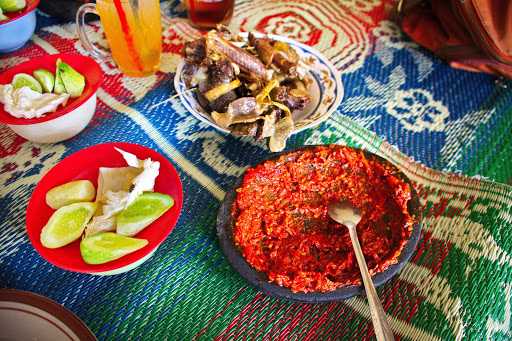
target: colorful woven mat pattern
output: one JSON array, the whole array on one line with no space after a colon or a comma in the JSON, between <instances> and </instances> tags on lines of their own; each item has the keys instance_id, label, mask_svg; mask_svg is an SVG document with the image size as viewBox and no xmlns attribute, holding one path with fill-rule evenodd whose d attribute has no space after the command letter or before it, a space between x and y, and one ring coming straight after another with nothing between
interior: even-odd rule
<instances>
[{"instance_id":1,"label":"colorful woven mat pattern","mask_svg":"<svg viewBox=\"0 0 512 341\"><path fill-rule=\"evenodd\" d=\"M179 21L164 19L164 51L160 73L143 79L124 78L112 64L102 63L106 79L98 94L98 107L93 122L83 133L68 142L51 145L35 145L18 137L5 127L0 128L0 286L33 291L58 301L81 317L100 339L278 339L303 340L326 339L370 339L374 337L367 304L363 297L322 305L298 304L266 297L251 287L228 265L219 248L215 232L215 221L220 199L246 167L263 159L269 153L264 142L224 135L193 118L176 99L153 108L173 94L172 78L183 42L190 33ZM334 116L319 127L294 136L287 147L321 143L342 143L361 146L392 160L412 178L419 192L423 208L423 235L415 255L400 274L378 290L396 337L409 340L511 339L512 261L512 189L507 185L435 171L415 163L406 155L431 167L487 177L504 183L512 180L512 83L485 75L453 70L408 40L389 19L391 3L378 0L289 0L237 1L232 28L282 34L316 47L330 58L342 72L346 97ZM42 175L64 157L84 147L107 141L129 141L143 144L167 156L179 169L184 189L184 211L174 231L148 261L133 271L112 277L100 277L70 273L51 266L32 249L24 230L25 209L32 190ZM76 51L83 53L72 24L43 26L28 45L15 53L0 57L0 71L26 60L50 53ZM106 44L97 22L90 29L90 35L98 44ZM163 12L184 15L174 3L164 3ZM51 18L39 17L41 23L52 23Z\"/></svg>"}]
</instances>

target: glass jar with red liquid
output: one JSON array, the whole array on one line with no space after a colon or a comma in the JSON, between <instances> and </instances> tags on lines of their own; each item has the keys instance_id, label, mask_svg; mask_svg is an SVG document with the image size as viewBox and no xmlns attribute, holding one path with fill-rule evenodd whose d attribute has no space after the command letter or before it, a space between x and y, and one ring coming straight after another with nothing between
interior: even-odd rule
<instances>
[{"instance_id":1,"label":"glass jar with red liquid","mask_svg":"<svg viewBox=\"0 0 512 341\"><path fill-rule=\"evenodd\" d=\"M235 0L186 0L188 12L188 16L193 25L200 28L214 28L219 24L227 24L232 18Z\"/></svg>"}]
</instances>

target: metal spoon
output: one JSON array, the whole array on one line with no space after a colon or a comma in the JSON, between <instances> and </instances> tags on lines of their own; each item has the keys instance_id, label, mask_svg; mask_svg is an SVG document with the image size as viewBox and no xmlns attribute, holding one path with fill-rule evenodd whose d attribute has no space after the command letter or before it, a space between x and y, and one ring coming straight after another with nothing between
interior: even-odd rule
<instances>
[{"instance_id":1,"label":"metal spoon","mask_svg":"<svg viewBox=\"0 0 512 341\"><path fill-rule=\"evenodd\" d=\"M387 322L386 316L369 273L365 259L357 236L356 227L361 219L361 214L359 210L353 207L350 203L346 202L335 202L330 204L328 208L328 214L333 220L347 227L348 229L359 267L367 296L372 320L375 331L376 337L378 341L387 341L394 340L393 334Z\"/></svg>"}]
</instances>

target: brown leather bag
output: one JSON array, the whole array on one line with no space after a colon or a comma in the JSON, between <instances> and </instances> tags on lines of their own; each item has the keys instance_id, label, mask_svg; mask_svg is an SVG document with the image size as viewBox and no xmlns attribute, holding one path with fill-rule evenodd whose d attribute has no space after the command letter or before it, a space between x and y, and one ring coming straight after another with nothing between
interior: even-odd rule
<instances>
[{"instance_id":1,"label":"brown leather bag","mask_svg":"<svg viewBox=\"0 0 512 341\"><path fill-rule=\"evenodd\" d=\"M420 45L428 49L448 62L453 67L464 69L470 71L480 71L512 78L512 0L402 0L398 2L397 9L400 24L404 32Z\"/></svg>"}]
</instances>

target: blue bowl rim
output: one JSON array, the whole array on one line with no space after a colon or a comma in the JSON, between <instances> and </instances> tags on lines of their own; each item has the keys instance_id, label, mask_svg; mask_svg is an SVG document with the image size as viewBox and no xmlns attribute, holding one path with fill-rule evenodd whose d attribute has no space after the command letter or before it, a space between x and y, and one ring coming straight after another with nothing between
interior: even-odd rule
<instances>
[{"instance_id":1,"label":"blue bowl rim","mask_svg":"<svg viewBox=\"0 0 512 341\"><path fill-rule=\"evenodd\" d=\"M4 27L10 24L27 17L31 13L35 14L35 12L39 4L40 0L33 0L23 11L21 14L17 14L14 18L10 18L4 21L0 21L0 28Z\"/></svg>"}]
</instances>

